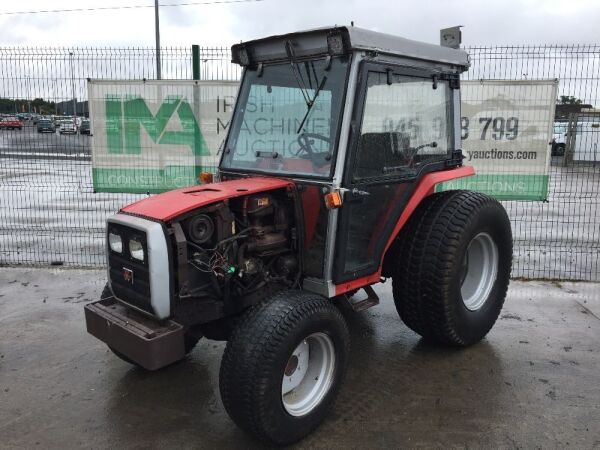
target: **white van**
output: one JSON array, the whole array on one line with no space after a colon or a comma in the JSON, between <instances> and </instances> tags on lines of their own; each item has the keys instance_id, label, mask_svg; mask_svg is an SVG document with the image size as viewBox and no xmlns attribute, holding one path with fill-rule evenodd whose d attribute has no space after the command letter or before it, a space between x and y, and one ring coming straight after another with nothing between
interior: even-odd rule
<instances>
[{"instance_id":1,"label":"white van","mask_svg":"<svg viewBox=\"0 0 600 450\"><path fill-rule=\"evenodd\" d=\"M553 130L552 151L552 156L563 156L564 154L566 144L566 140L568 125L566 122L555 122Z\"/></svg>"},{"instance_id":2,"label":"white van","mask_svg":"<svg viewBox=\"0 0 600 450\"><path fill-rule=\"evenodd\" d=\"M600 162L600 119L595 121L584 121L577 123L575 135L572 138L571 143L573 150L573 161L579 161Z\"/></svg>"}]
</instances>

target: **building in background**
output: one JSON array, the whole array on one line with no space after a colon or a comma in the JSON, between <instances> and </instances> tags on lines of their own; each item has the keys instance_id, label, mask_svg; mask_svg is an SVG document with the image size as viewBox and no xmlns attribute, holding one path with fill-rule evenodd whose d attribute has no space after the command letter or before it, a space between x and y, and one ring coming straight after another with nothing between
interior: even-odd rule
<instances>
[{"instance_id":1,"label":"building in background","mask_svg":"<svg viewBox=\"0 0 600 450\"><path fill-rule=\"evenodd\" d=\"M73 109L73 100L69 100L65 101L56 103L56 113L59 115L66 115L71 116L75 115ZM76 115L80 117L89 117L88 101L82 101L80 102L76 101L76 108L77 112Z\"/></svg>"}]
</instances>

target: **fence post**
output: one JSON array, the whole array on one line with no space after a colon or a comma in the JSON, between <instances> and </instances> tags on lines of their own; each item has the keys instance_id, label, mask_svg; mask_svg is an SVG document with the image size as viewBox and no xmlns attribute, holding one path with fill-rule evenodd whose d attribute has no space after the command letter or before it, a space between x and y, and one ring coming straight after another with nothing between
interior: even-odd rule
<instances>
[{"instance_id":1,"label":"fence post","mask_svg":"<svg viewBox=\"0 0 600 450\"><path fill-rule=\"evenodd\" d=\"M194 44L192 47L192 74L195 81L193 88L193 111L198 121L199 119L200 108L199 89L197 81L200 80L199 45ZM196 154L195 157L195 175L198 182L202 171L202 163L201 156ZM194 143L197 144L201 137L199 134L199 125L195 129ZM197 148L196 144L193 148Z\"/></svg>"},{"instance_id":2,"label":"fence post","mask_svg":"<svg viewBox=\"0 0 600 450\"><path fill-rule=\"evenodd\" d=\"M192 66L193 80L199 80L200 78L200 71L199 50L199 45L192 45Z\"/></svg>"}]
</instances>

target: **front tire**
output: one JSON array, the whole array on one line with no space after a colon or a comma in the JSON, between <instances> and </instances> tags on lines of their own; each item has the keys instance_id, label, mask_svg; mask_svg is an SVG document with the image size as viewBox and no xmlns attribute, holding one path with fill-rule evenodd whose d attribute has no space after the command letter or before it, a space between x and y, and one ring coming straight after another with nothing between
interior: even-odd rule
<instances>
[{"instance_id":1,"label":"front tire","mask_svg":"<svg viewBox=\"0 0 600 450\"><path fill-rule=\"evenodd\" d=\"M349 344L349 332L343 317L331 301L312 293L297 290L278 293L266 303L253 307L242 316L229 341L223 357L220 373L220 390L223 403L232 420L245 431L266 442L279 445L287 445L302 439L320 424L333 404L345 371Z\"/></svg>"},{"instance_id":2,"label":"front tire","mask_svg":"<svg viewBox=\"0 0 600 450\"><path fill-rule=\"evenodd\" d=\"M402 231L396 244L396 263L393 269L393 295L397 310L404 323L423 337L446 345L465 346L478 342L489 332L497 319L502 308L509 283L512 261L512 238L510 222L505 210L497 200L483 194L469 191L449 191L429 196L419 206Z\"/></svg>"}]
</instances>

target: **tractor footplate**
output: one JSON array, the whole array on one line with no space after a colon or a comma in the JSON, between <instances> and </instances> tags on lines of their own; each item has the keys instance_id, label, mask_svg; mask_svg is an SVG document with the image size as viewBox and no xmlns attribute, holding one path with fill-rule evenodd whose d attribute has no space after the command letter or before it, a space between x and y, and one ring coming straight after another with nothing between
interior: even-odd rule
<instances>
[{"instance_id":1,"label":"tractor footplate","mask_svg":"<svg viewBox=\"0 0 600 450\"><path fill-rule=\"evenodd\" d=\"M354 297L347 297L347 299L354 311L363 311L371 307L375 306L379 304L379 298L370 285L362 288L367 295L365 299L358 300L354 300Z\"/></svg>"},{"instance_id":2,"label":"tractor footplate","mask_svg":"<svg viewBox=\"0 0 600 450\"><path fill-rule=\"evenodd\" d=\"M157 321L123 305L112 297L85 305L85 317L88 332L104 342L112 349L144 368L150 370L155 370L182 359L185 355L183 326L173 321Z\"/></svg>"}]
</instances>

